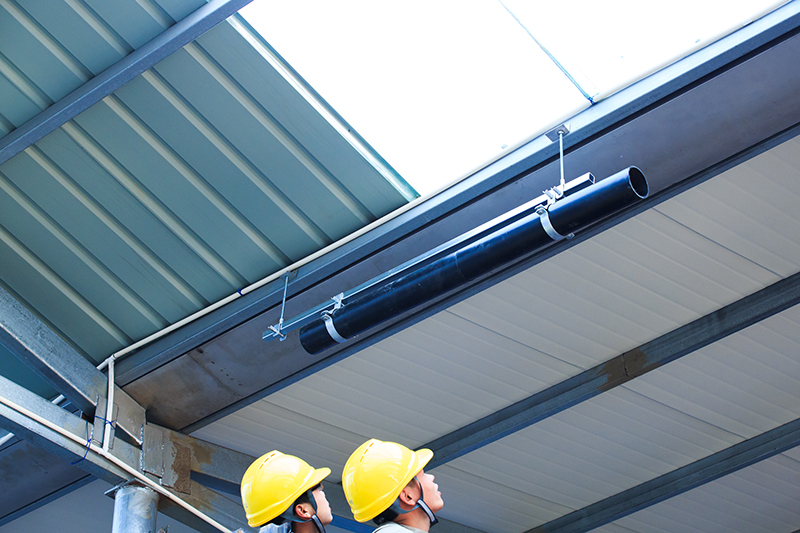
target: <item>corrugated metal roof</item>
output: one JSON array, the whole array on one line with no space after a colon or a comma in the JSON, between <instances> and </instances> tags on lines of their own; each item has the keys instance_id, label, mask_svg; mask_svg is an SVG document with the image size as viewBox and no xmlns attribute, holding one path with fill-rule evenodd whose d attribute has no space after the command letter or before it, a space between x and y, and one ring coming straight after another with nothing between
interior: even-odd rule
<instances>
[{"instance_id":1,"label":"corrugated metal roof","mask_svg":"<svg viewBox=\"0 0 800 533\"><path fill-rule=\"evenodd\" d=\"M201 438L258 449L285 446L313 456L336 471L359 440L374 436L420 445L718 309L800 270L798 235L800 192L800 143L795 139L759 156L610 230L258 402L197 432ZM709 455L796 417L800 404L797 379L797 310L790 310L456 460L434 470L448 503L442 515L486 531L523 531ZM304 437L256 429L250 423L260 417L278 425L301 424ZM326 432L335 427L333 443L327 444Z\"/></svg>"},{"instance_id":2,"label":"corrugated metal roof","mask_svg":"<svg viewBox=\"0 0 800 533\"><path fill-rule=\"evenodd\" d=\"M236 16L200 37L0 167L0 282L97 363L114 352L334 242L404 204L414 192L358 139L342 137L343 127L320 113L325 104L297 91L302 84L258 36ZM37 2L3 2L0 33L0 79L9 89L0 91L0 123L4 132L18 126L196 8L199 2L115 2L58 3L52 10Z\"/></svg>"},{"instance_id":3,"label":"corrugated metal roof","mask_svg":"<svg viewBox=\"0 0 800 533\"><path fill-rule=\"evenodd\" d=\"M205 3L201 0L149 0L138 2L119 0L87 0L72 2L38 2L34 0L6 0L0 4L0 137L22 124L166 29Z\"/></svg>"}]
</instances>

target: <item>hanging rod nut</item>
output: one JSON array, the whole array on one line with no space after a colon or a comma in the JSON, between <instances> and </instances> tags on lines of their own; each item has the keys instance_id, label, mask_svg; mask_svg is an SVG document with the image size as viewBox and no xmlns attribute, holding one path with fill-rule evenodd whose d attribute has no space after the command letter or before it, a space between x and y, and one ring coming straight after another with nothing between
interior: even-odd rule
<instances>
[{"instance_id":1,"label":"hanging rod nut","mask_svg":"<svg viewBox=\"0 0 800 533\"><path fill-rule=\"evenodd\" d=\"M550 130L545 133L545 135L551 142L555 142L559 140L559 135L563 136L567 135L570 131L569 124L563 123Z\"/></svg>"}]
</instances>

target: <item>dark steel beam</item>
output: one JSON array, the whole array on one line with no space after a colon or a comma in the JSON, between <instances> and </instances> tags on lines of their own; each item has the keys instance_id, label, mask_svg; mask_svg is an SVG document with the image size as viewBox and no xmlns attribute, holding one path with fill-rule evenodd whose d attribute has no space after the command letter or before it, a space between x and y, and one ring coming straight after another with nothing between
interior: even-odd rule
<instances>
[{"instance_id":1,"label":"dark steel beam","mask_svg":"<svg viewBox=\"0 0 800 533\"><path fill-rule=\"evenodd\" d=\"M591 530L742 469L800 445L800 418L711 455L637 486L529 530L525 533L579 533Z\"/></svg>"},{"instance_id":2,"label":"dark steel beam","mask_svg":"<svg viewBox=\"0 0 800 533\"><path fill-rule=\"evenodd\" d=\"M582 402L719 340L800 303L800 272L627 352L551 387L422 446L435 452L429 464L431 468L441 465Z\"/></svg>"},{"instance_id":3,"label":"dark steel beam","mask_svg":"<svg viewBox=\"0 0 800 533\"><path fill-rule=\"evenodd\" d=\"M174 493L186 502L231 530L240 530L246 532L254 532L258 530L247 527L244 509L240 504L202 485L196 481L192 481L189 493ZM168 516L201 533L218 533L218 530L177 504L169 498L161 497L159 501L158 510Z\"/></svg>"},{"instance_id":4,"label":"dark steel beam","mask_svg":"<svg viewBox=\"0 0 800 533\"><path fill-rule=\"evenodd\" d=\"M93 415L99 401L106 397L108 389L107 377L4 289L0 288L0 343L37 373L75 406L86 414ZM145 421L145 410L121 389L117 387L114 395L118 413L115 419L116 425L137 443L141 442L141 429Z\"/></svg>"},{"instance_id":5,"label":"dark steel beam","mask_svg":"<svg viewBox=\"0 0 800 533\"><path fill-rule=\"evenodd\" d=\"M47 381L53 387L81 410L90 414L94 413L98 396L105 396L107 389L106 379L93 365L6 291L0 287L0 343Z\"/></svg>"},{"instance_id":6,"label":"dark steel beam","mask_svg":"<svg viewBox=\"0 0 800 533\"><path fill-rule=\"evenodd\" d=\"M92 425L80 417L60 408L0 375L0 425L25 440L80 469L115 486L134 478L134 473L155 463L147 454L120 439L115 441L110 452L114 457L109 459L88 447L94 433ZM190 479L190 472L193 464L214 475L232 478L250 457L186 436L168 433L161 446L144 450L159 456L161 486L213 519L233 529L245 524L244 510L240 505ZM200 531L216 531L212 527L165 496L159 500L173 517ZM22 501L12 513L28 504ZM207 465L218 458L220 465ZM110 459L120 460L127 469ZM68 486L75 480L69 479L64 484ZM80 438L72 439L69 434Z\"/></svg>"},{"instance_id":7,"label":"dark steel beam","mask_svg":"<svg viewBox=\"0 0 800 533\"><path fill-rule=\"evenodd\" d=\"M0 375L0 425L20 438L30 442L50 453L76 465L81 469L113 485L119 484L127 479L128 475L122 468L95 454L88 451L89 440L92 435L92 425L83 419L53 404L5 378ZM114 444L113 455L128 465L137 469L140 461L140 451L118 438ZM76 442L40 421L32 419L27 413L32 413L53 425L66 431L70 434L87 439L85 444ZM25 412L7 405L8 400Z\"/></svg>"},{"instance_id":8,"label":"dark steel beam","mask_svg":"<svg viewBox=\"0 0 800 533\"><path fill-rule=\"evenodd\" d=\"M92 79L17 128L0 140L0 165L53 131L182 47L193 41L252 1L253 0L212 0L195 11Z\"/></svg>"},{"instance_id":9,"label":"dark steel beam","mask_svg":"<svg viewBox=\"0 0 800 533\"><path fill-rule=\"evenodd\" d=\"M28 442L19 440L0 450L0 479L4 488L3 495L0 499L0 527L54 500L71 491L81 487L94 479L92 476L63 460Z\"/></svg>"}]
</instances>

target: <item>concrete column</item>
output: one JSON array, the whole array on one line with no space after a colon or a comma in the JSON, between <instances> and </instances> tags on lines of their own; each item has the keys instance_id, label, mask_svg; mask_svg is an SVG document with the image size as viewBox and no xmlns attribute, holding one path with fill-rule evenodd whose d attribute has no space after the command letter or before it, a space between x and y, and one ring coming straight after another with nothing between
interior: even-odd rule
<instances>
[{"instance_id":1,"label":"concrete column","mask_svg":"<svg viewBox=\"0 0 800 533\"><path fill-rule=\"evenodd\" d=\"M149 488L137 483L128 483L116 488L114 492L114 509L112 533L156 533L156 526L158 493Z\"/></svg>"}]
</instances>

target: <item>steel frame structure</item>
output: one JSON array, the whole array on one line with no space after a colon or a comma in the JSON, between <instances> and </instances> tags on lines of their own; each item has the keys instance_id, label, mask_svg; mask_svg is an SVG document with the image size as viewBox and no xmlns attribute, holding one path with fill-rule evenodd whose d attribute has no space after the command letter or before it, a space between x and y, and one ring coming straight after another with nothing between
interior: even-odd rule
<instances>
[{"instance_id":1,"label":"steel frame structure","mask_svg":"<svg viewBox=\"0 0 800 533\"><path fill-rule=\"evenodd\" d=\"M798 278L797 274L744 299L543 392L429 443L437 452L434 461L437 466L625 382L798 303ZM453 219L455 227L463 224L465 209L494 195L503 196L503 187L542 171L536 182L550 179L545 169L554 161L556 148L541 139L370 235L301 270L289 290L290 297L316 302L333 277L339 281L363 277L357 266L383 252L395 253L398 262L419 252L420 242L404 241L404 237L436 226L422 221ZM627 124L769 50L795 37L800 26L800 1L783 6L769 21L731 42L722 44L639 87L605 107L598 105L583 116L583 124L567 138L568 150L580 157L580 150L615 134ZM252 457L225 450L145 421L142 411L119 425L127 435L114 443L113 454L134 466L138 452L146 457L144 472L164 482L188 501L228 520L236 511L227 498L191 479L191 471L235 485ZM796 420L530 531L586 531L799 444ZM401 318L359 340L299 368L282 368L283 376L231 405L216 405L211 412L186 421L180 428L195 429L363 348L549 256L718 173L798 133L798 127L792 124L728 157L672 180L645 204L599 226L574 242L558 244L541 256L481 280L469 288L435 302L422 311ZM13 156L246 4L245 0L214 1L152 41L134 58L134 53L0 141L0 163ZM1 341L32 366L71 401L93 416L102 402L106 379L73 349L20 310L6 292L0 300ZM150 380L148 387L157 387L164 381L154 378L154 370L168 369L169 363L255 317L275 310L283 291L282 283L272 284L139 352L121 366L117 382L127 386ZM128 477L102 460L82 459L83 449L22 418L6 407L0 407L0 418L18 434L63 458L74 460L94 476L118 482ZM91 424L2 379L0 390L62 427L78 433ZM129 414L141 408L131 394L119 389L120 410ZM193 451L211 445L212 454L219 457L217 465L199 464ZM190 526L197 520L165 505L165 512L175 512ZM162 443L173 455L154 453ZM175 462L174 457L189 461L190 467ZM145 428L137 440L136 424ZM47 340L42 344L33 341L41 335Z\"/></svg>"}]
</instances>

